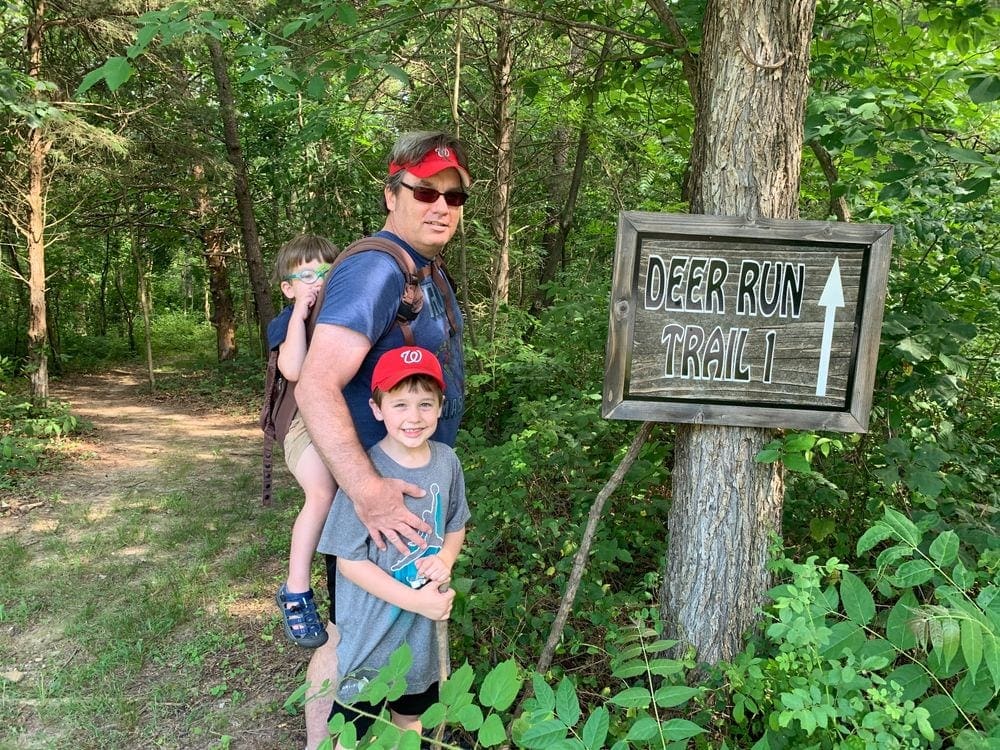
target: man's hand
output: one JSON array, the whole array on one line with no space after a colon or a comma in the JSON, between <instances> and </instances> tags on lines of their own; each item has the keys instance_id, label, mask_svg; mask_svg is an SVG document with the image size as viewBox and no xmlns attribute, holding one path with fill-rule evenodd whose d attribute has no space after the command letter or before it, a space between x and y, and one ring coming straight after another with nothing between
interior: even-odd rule
<instances>
[{"instance_id":1,"label":"man's hand","mask_svg":"<svg viewBox=\"0 0 1000 750\"><path fill-rule=\"evenodd\" d=\"M362 490L350 494L358 517L367 529L373 541L380 550L385 550L388 543L405 555L410 551L404 540L408 540L422 549L426 547L426 541L420 534L429 534L432 530L430 526L419 518L406 507L403 498L404 494L414 497L422 497L427 493L422 488L399 479L388 479L376 475Z\"/></svg>"}]
</instances>

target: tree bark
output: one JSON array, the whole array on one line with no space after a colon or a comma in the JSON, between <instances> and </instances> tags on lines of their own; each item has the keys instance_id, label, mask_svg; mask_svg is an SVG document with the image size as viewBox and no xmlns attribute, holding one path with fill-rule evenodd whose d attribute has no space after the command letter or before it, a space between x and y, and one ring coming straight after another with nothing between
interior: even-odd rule
<instances>
[{"instance_id":1,"label":"tree bark","mask_svg":"<svg viewBox=\"0 0 1000 750\"><path fill-rule=\"evenodd\" d=\"M234 99L225 58L220 42L211 36L208 42L212 63L213 72L218 89L220 108L223 120L227 158L234 171L234 190L240 218L244 255L255 305L262 351L267 352L267 325L274 316L274 309L263 261L250 192L248 175L237 128Z\"/></svg>"},{"instance_id":2,"label":"tree bark","mask_svg":"<svg viewBox=\"0 0 1000 750\"><path fill-rule=\"evenodd\" d=\"M703 42L698 68L696 120L691 173L691 212L746 217L797 218L797 211L809 51L816 0L709 0L704 17ZM668 516L669 538L661 603L662 614L670 635L696 647L700 661L712 663L731 658L741 650L743 636L755 623L770 585L767 564L772 537L779 534L783 494L783 473L780 465L755 463L754 457L774 437L771 429L685 425L677 427L672 506Z\"/></svg>"},{"instance_id":3,"label":"tree bark","mask_svg":"<svg viewBox=\"0 0 1000 750\"><path fill-rule=\"evenodd\" d=\"M229 279L227 259L224 249L225 232L212 221L211 203L206 185L202 184L204 177L204 168L197 164L193 170L194 181L199 184L196 207L204 256L208 273L208 287L211 300L211 312L209 319L216 331L218 358L220 362L234 359L238 352L236 340L237 325Z\"/></svg>"},{"instance_id":4,"label":"tree bark","mask_svg":"<svg viewBox=\"0 0 1000 750\"><path fill-rule=\"evenodd\" d=\"M513 146L514 120L512 115L513 89L512 77L514 60L511 21L509 15L500 10L497 15L497 53L495 115L497 160L495 198L492 220L493 231L498 247L494 271L494 286L492 298L490 334L492 339L495 332L496 318L500 305L507 303L509 296L510 272L510 198L513 176ZM510 0L502 0L503 9L509 6Z\"/></svg>"},{"instance_id":5,"label":"tree bark","mask_svg":"<svg viewBox=\"0 0 1000 750\"><path fill-rule=\"evenodd\" d=\"M152 302L148 286L147 273L149 265L142 251L140 230L136 228L133 235L132 248L133 258L136 270L137 288L140 308L144 325L147 373L151 393L155 391L155 376L152 352L151 333Z\"/></svg>"},{"instance_id":6,"label":"tree bark","mask_svg":"<svg viewBox=\"0 0 1000 750\"><path fill-rule=\"evenodd\" d=\"M48 398L48 359L46 307L45 223L46 158L51 145L40 127L34 127L28 133L28 179L26 237L29 266L28 363L32 397L43 401ZM45 8L45 0L39 0L34 5L27 33L28 73L32 78L40 79Z\"/></svg>"}]
</instances>

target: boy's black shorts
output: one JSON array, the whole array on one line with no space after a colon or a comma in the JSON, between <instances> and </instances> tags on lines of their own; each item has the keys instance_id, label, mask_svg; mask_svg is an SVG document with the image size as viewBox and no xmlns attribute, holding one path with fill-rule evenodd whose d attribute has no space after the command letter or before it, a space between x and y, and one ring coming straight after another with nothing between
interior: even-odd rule
<instances>
[{"instance_id":1,"label":"boy's black shorts","mask_svg":"<svg viewBox=\"0 0 1000 750\"><path fill-rule=\"evenodd\" d=\"M336 556L330 555L324 555L326 567L326 573L327 589L329 597L329 622L336 625L336 598L335 594L336 580Z\"/></svg>"},{"instance_id":2,"label":"boy's black shorts","mask_svg":"<svg viewBox=\"0 0 1000 750\"><path fill-rule=\"evenodd\" d=\"M408 716L419 716L439 699L439 686L436 681L426 690L420 694L404 695L393 701L388 701L388 707L397 713ZM355 708L371 714L378 715L380 708L366 703L356 703L349 706L334 702L329 718L338 713L342 713L348 722L354 722L358 739L362 738L371 727L375 720L358 713Z\"/></svg>"}]
</instances>

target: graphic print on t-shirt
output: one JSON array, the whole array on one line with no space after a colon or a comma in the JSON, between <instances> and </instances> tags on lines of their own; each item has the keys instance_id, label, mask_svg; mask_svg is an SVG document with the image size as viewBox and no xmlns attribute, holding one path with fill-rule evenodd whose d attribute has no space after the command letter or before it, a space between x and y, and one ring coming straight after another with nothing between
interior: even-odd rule
<instances>
[{"instance_id":1,"label":"graphic print on t-shirt","mask_svg":"<svg viewBox=\"0 0 1000 750\"><path fill-rule=\"evenodd\" d=\"M393 577L413 588L419 588L426 584L427 580L419 573L415 564L416 559L438 553L443 545L444 517L440 487L436 482L428 488L432 506L421 513L422 520L432 527L432 532L420 535L428 545L422 550L417 545L411 542L407 542L410 552L391 566Z\"/></svg>"}]
</instances>

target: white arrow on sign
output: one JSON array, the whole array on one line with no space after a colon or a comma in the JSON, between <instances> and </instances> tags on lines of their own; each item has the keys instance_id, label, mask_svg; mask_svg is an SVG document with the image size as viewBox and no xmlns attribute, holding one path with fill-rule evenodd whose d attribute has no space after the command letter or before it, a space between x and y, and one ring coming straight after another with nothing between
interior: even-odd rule
<instances>
[{"instance_id":1,"label":"white arrow on sign","mask_svg":"<svg viewBox=\"0 0 1000 750\"><path fill-rule=\"evenodd\" d=\"M826 396L827 383L832 346L832 337L836 313L836 308L845 306L841 277L839 267L839 256L834 261L831 271L825 284L819 300L818 305L826 308L815 396Z\"/></svg>"}]
</instances>

